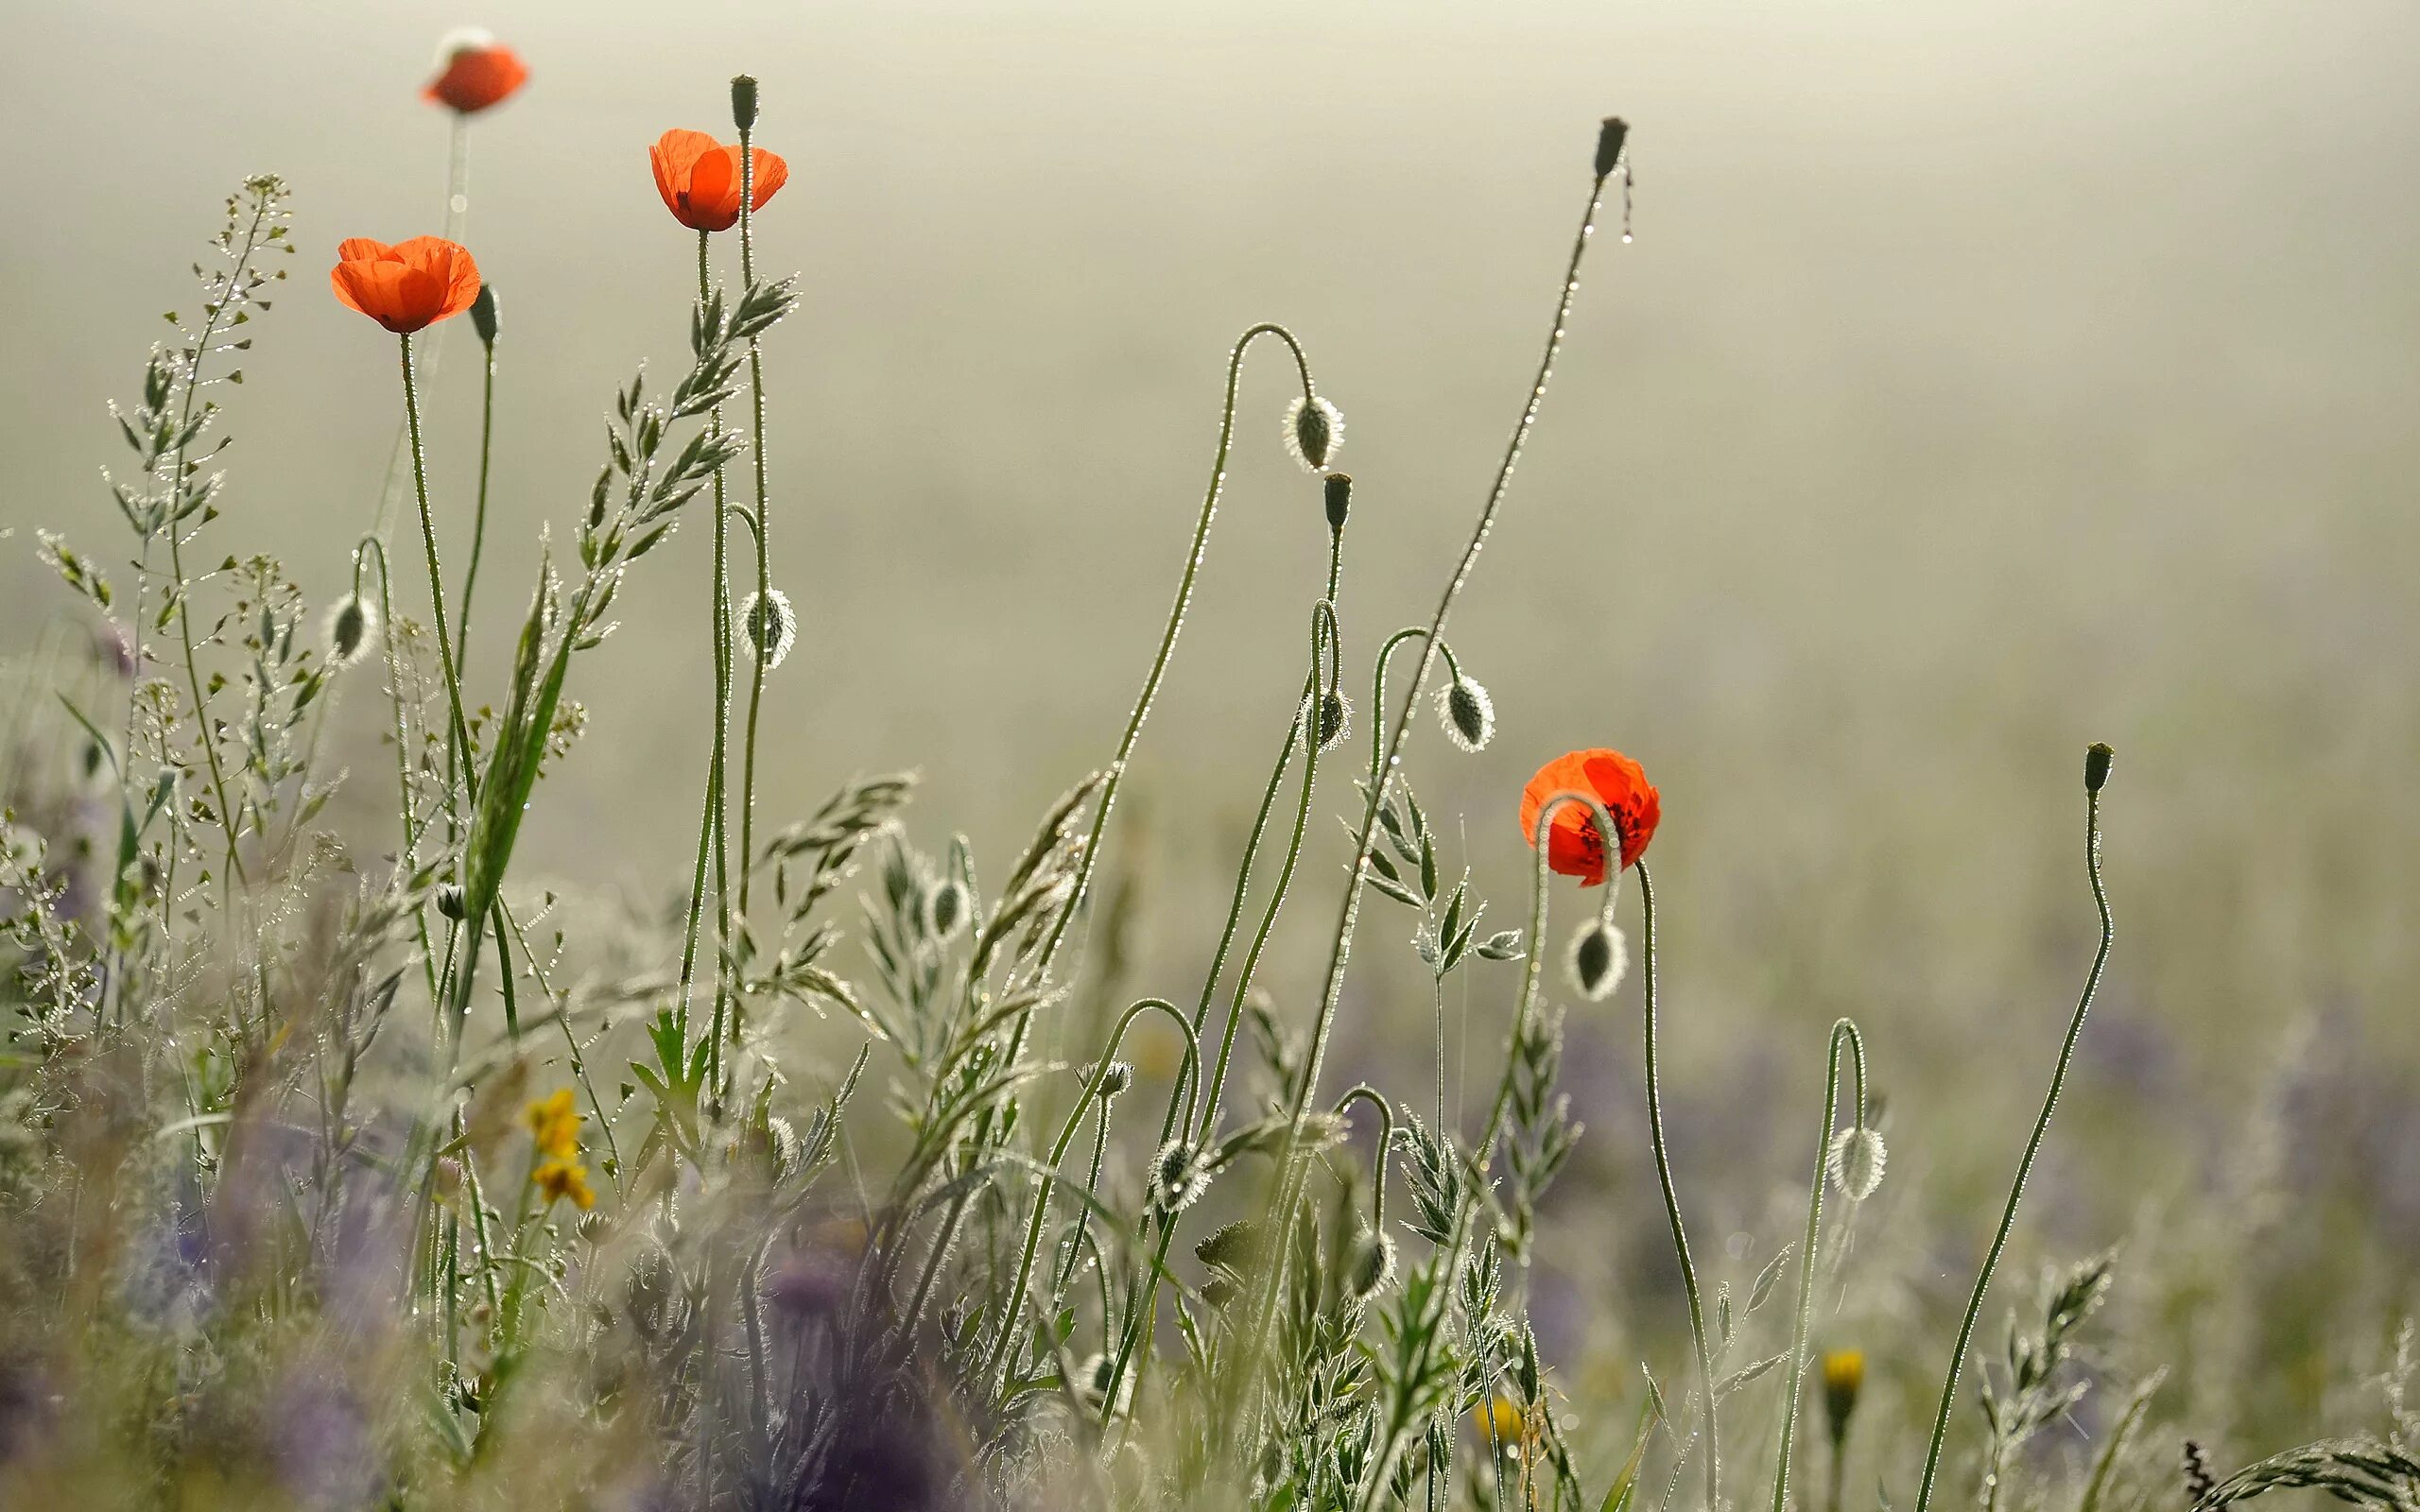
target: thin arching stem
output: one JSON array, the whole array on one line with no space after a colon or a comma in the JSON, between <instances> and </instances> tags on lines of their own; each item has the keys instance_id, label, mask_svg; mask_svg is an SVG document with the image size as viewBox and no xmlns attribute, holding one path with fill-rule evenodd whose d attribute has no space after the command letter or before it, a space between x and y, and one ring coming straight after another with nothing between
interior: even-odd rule
<instances>
[{"instance_id":1,"label":"thin arching stem","mask_svg":"<svg viewBox=\"0 0 2420 1512\"><path fill-rule=\"evenodd\" d=\"M1025 1296L1048 1216L1050 1192L1056 1181L1056 1171L1101 1088L1127 1030L1144 1011L1163 1012L1185 1037L1185 1058L1180 1073L1180 1084L1199 1085L1199 1048L1191 1025L1183 1012L1164 999L1146 998L1132 1005L1118 1022L1100 1058L1095 1064L1080 1099L1070 1110L1047 1158L1048 1172L1034 1201L1013 1283L1006 1295L1012 1298ZM1004 1391L1012 1341L1023 1332L1014 1311L1004 1316L987 1366L995 1396Z\"/></svg>"},{"instance_id":2,"label":"thin arching stem","mask_svg":"<svg viewBox=\"0 0 2420 1512\"><path fill-rule=\"evenodd\" d=\"M1619 857L1620 844L1616 823L1596 796L1579 791L1560 791L1544 800L1534 820L1530 839L1534 854L1532 902L1522 983L1508 1047L1506 1063L1483 1134L1472 1152L1483 1165L1489 1162L1508 1111L1520 1048L1528 1035L1542 977L1549 881L1549 832L1555 816L1566 806L1583 806L1591 823L1597 827L1605 856ZM1619 880L1619 868L1610 868L1599 913L1609 919Z\"/></svg>"},{"instance_id":3,"label":"thin arching stem","mask_svg":"<svg viewBox=\"0 0 2420 1512\"><path fill-rule=\"evenodd\" d=\"M1373 1193L1372 1233L1382 1235L1384 1231L1386 1198L1386 1177L1394 1126L1394 1112L1385 1098L1365 1082L1349 1090L1332 1105L1331 1112L1341 1118L1356 1102L1364 1102L1376 1109L1380 1122L1373 1169Z\"/></svg>"},{"instance_id":4,"label":"thin arching stem","mask_svg":"<svg viewBox=\"0 0 2420 1512\"><path fill-rule=\"evenodd\" d=\"M1926 1512L1935 1486L1948 1419L1974 1329L1987 1288L2010 1234L2027 1179L2045 1136L2079 1041L2080 1034L2106 964L2114 937L2114 924L2101 874L2099 820L2099 790L2087 791L2086 841L2087 872L2100 921L2100 940L2093 963L2062 1042L2050 1085L2029 1138L2001 1216L1963 1314L1938 1404L1916 1503L1916 1512Z\"/></svg>"},{"instance_id":5,"label":"thin arching stem","mask_svg":"<svg viewBox=\"0 0 2420 1512\"><path fill-rule=\"evenodd\" d=\"M1304 1187L1305 1163L1299 1159L1300 1140L1324 1063L1377 832L1377 816L1384 804L1427 676L1437 656L1447 620L1493 528L1522 450L1532 428L1564 335L1578 284L1578 270L1593 234L1604 187L1616 164L1604 163L1596 171L1557 299L1552 325L1536 373L1472 534L1441 596L1424 642L1423 652L1379 764L1379 776L1369 794L1341 905L1307 1057L1280 1159L1275 1196L1264 1217L1263 1231L1285 1232ZM1256 1379L1265 1352L1263 1345L1275 1319L1280 1267L1272 1267L1261 1285L1259 1301L1241 1349L1237 1383L1238 1401Z\"/></svg>"},{"instance_id":6,"label":"thin arching stem","mask_svg":"<svg viewBox=\"0 0 2420 1512\"><path fill-rule=\"evenodd\" d=\"M1643 860L1636 864L1642 910L1642 973L1644 1005L1645 1078L1652 1147L1660 1185L1686 1297L1704 1403L1707 1499L1709 1512L1720 1510L1720 1451L1716 1388L1711 1353L1706 1337L1701 1291L1687 1243L1665 1137L1658 1062L1658 984L1652 885Z\"/></svg>"},{"instance_id":7,"label":"thin arching stem","mask_svg":"<svg viewBox=\"0 0 2420 1512\"><path fill-rule=\"evenodd\" d=\"M1839 1115L1840 1077L1844 1050L1851 1060L1854 1091L1852 1096L1853 1130L1861 1131L1866 1127L1866 1063L1862 1038L1854 1022L1844 1017L1837 1021L1830 1035L1823 1123L1815 1147L1806 1226L1800 1257L1798 1289L1786 1393L1785 1418L1780 1432L1772 1504L1773 1512L1786 1512L1800 1400L1802 1395L1823 1204L1830 1146Z\"/></svg>"}]
</instances>

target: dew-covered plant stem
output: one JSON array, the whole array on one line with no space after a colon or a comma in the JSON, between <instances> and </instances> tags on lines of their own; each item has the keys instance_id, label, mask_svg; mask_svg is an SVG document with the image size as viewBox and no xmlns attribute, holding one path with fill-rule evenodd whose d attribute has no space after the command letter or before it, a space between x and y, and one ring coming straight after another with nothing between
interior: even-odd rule
<instances>
[{"instance_id":1,"label":"dew-covered plant stem","mask_svg":"<svg viewBox=\"0 0 2420 1512\"><path fill-rule=\"evenodd\" d=\"M766 398L759 341L752 336L748 344L752 418L753 496L752 524L755 541L755 601L761 613L770 613L771 593ZM742 777L738 812L738 916L744 926L748 917L752 875L752 827L758 734L762 700L772 650L766 645L752 644L750 689L742 749ZM743 284L753 284L752 204L754 187L753 109L738 119L741 186L738 229Z\"/></svg>"},{"instance_id":2,"label":"dew-covered plant stem","mask_svg":"<svg viewBox=\"0 0 2420 1512\"><path fill-rule=\"evenodd\" d=\"M1963 1314L1938 1403L1916 1503L1916 1512L1926 1512L1934 1488L1949 1416L1983 1297L2010 1234L2031 1169L2043 1142L2112 946L2115 929L2101 873L2099 818L2100 793L2109 767L2109 747L2096 745L2088 754L2086 769L2087 806L2085 841L2087 874L2099 918L2100 936L2095 956L2062 1042L2051 1081L2029 1137L1999 1221Z\"/></svg>"},{"instance_id":3,"label":"dew-covered plant stem","mask_svg":"<svg viewBox=\"0 0 2420 1512\"><path fill-rule=\"evenodd\" d=\"M488 513L493 448L497 362L492 325L482 325L481 334L484 346L481 430L473 531L459 609L459 622L456 642L462 663L466 666L471 642L472 604L483 551ZM479 297L493 311L493 287L483 287Z\"/></svg>"},{"instance_id":4,"label":"dew-covered plant stem","mask_svg":"<svg viewBox=\"0 0 2420 1512\"><path fill-rule=\"evenodd\" d=\"M1302 1131L1312 1108L1335 1018L1383 807L1453 607L1467 581L1495 521L1520 454L1533 426L1564 336L1578 284L1578 271L1593 234L1605 186L1620 160L1626 127L1609 118L1601 131L1591 186L1559 291L1548 337L1519 416L1472 533L1443 590L1423 642L1423 652L1378 764L1379 775L1366 798L1306 1059L1279 1160L1273 1200L1263 1217L1263 1232L1285 1232L1306 1178L1298 1152ZM1242 1349L1238 1386L1245 1395L1257 1374L1276 1309L1280 1267L1270 1267Z\"/></svg>"},{"instance_id":5,"label":"dew-covered plant stem","mask_svg":"<svg viewBox=\"0 0 2420 1512\"><path fill-rule=\"evenodd\" d=\"M1636 863L1642 911L1641 944L1645 1082L1653 1156L1677 1259L1685 1287L1704 1405L1703 1409L1708 1512L1720 1510L1720 1449L1716 1380L1705 1328L1702 1293L1688 1246L1666 1140L1658 1063L1658 981L1653 894L1651 877L1643 861Z\"/></svg>"},{"instance_id":6,"label":"dew-covered plant stem","mask_svg":"<svg viewBox=\"0 0 2420 1512\"><path fill-rule=\"evenodd\" d=\"M727 850L725 776L733 665L728 572L728 505L725 471L717 466L713 476L711 617L711 645L714 680L713 721L699 843L686 917L676 1007L686 1039L706 892L712 886L717 908L716 994L710 1031L716 1042L709 1052L709 1069L718 1073L723 1012L721 946L728 936ZM709 232L698 232L698 284L700 301L712 296ZM708 419L709 435L718 435L723 425L718 404Z\"/></svg>"},{"instance_id":7,"label":"dew-covered plant stem","mask_svg":"<svg viewBox=\"0 0 2420 1512\"><path fill-rule=\"evenodd\" d=\"M1789 1486L1803 1385L1824 1199L1831 1145L1840 1109L1840 1081L1844 1051L1852 1067L1852 1129L1863 1131L1867 1121L1865 1052L1862 1038L1854 1022L1844 1017L1837 1021L1829 1037L1823 1121L1814 1153L1806 1225L1799 1258L1798 1288L1785 1389L1785 1411L1779 1435L1772 1503L1773 1512L1787 1512Z\"/></svg>"}]
</instances>

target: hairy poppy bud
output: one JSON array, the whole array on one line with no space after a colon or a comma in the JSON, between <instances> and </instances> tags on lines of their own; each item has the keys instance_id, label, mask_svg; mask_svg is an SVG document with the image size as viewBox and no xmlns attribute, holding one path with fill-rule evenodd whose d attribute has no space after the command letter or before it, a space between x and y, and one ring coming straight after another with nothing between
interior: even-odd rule
<instances>
[{"instance_id":1,"label":"hairy poppy bud","mask_svg":"<svg viewBox=\"0 0 2420 1512\"><path fill-rule=\"evenodd\" d=\"M1134 1070L1132 1062L1114 1058L1100 1073L1098 1094L1104 1101L1115 1098L1130 1089L1133 1081Z\"/></svg>"},{"instance_id":2,"label":"hairy poppy bud","mask_svg":"<svg viewBox=\"0 0 2420 1512\"><path fill-rule=\"evenodd\" d=\"M1626 973L1629 962L1626 941L1620 930L1600 920L1591 920L1573 938L1568 963L1571 979L1577 990L1589 1001L1601 1001L1613 992Z\"/></svg>"},{"instance_id":3,"label":"hairy poppy bud","mask_svg":"<svg viewBox=\"0 0 2420 1512\"><path fill-rule=\"evenodd\" d=\"M2084 783L2088 793L2099 793L2105 784L2114 756L2113 748L2105 743L2096 743L2088 748L2084 775Z\"/></svg>"},{"instance_id":4,"label":"hairy poppy bud","mask_svg":"<svg viewBox=\"0 0 2420 1512\"><path fill-rule=\"evenodd\" d=\"M1284 438L1288 450L1305 469L1316 472L1325 468L1330 457L1341 445L1343 423L1340 411L1327 399L1314 395L1307 398L1298 397L1289 404L1285 416Z\"/></svg>"},{"instance_id":5,"label":"hairy poppy bud","mask_svg":"<svg viewBox=\"0 0 2420 1512\"><path fill-rule=\"evenodd\" d=\"M325 630L330 665L338 668L353 665L365 655L376 627L375 610L356 593L337 602L329 611Z\"/></svg>"},{"instance_id":6,"label":"hairy poppy bud","mask_svg":"<svg viewBox=\"0 0 2420 1512\"><path fill-rule=\"evenodd\" d=\"M936 939L946 940L955 936L964 926L971 912L967 892L963 885L954 878L937 884L926 892L924 902L924 921L927 935Z\"/></svg>"},{"instance_id":7,"label":"hairy poppy bud","mask_svg":"<svg viewBox=\"0 0 2420 1512\"><path fill-rule=\"evenodd\" d=\"M1824 1352L1821 1362L1826 1413L1832 1435L1836 1442L1843 1436L1861 1390L1865 1363L1861 1350L1848 1349Z\"/></svg>"},{"instance_id":8,"label":"hairy poppy bud","mask_svg":"<svg viewBox=\"0 0 2420 1512\"><path fill-rule=\"evenodd\" d=\"M435 900L437 908L441 915L450 919L460 920L466 917L467 900L465 890L460 884L448 883L441 885L437 890Z\"/></svg>"},{"instance_id":9,"label":"hairy poppy bud","mask_svg":"<svg viewBox=\"0 0 2420 1512\"><path fill-rule=\"evenodd\" d=\"M1317 748L1322 752L1333 749L1342 743L1349 731L1352 711L1351 703L1340 691L1330 690L1306 701L1302 712L1307 733L1316 741Z\"/></svg>"},{"instance_id":10,"label":"hairy poppy bud","mask_svg":"<svg viewBox=\"0 0 2420 1512\"><path fill-rule=\"evenodd\" d=\"M484 346L493 349L499 332L497 301L493 284L483 284L469 311L475 332Z\"/></svg>"},{"instance_id":11,"label":"hairy poppy bud","mask_svg":"<svg viewBox=\"0 0 2420 1512\"><path fill-rule=\"evenodd\" d=\"M1438 694L1439 716L1450 740L1465 752L1478 752L1489 743L1494 733L1494 713L1491 699L1483 686L1469 679L1457 676Z\"/></svg>"},{"instance_id":12,"label":"hairy poppy bud","mask_svg":"<svg viewBox=\"0 0 2420 1512\"><path fill-rule=\"evenodd\" d=\"M1349 511L1352 478L1343 472L1329 472L1324 481L1325 511L1333 533L1340 533L1345 525Z\"/></svg>"},{"instance_id":13,"label":"hairy poppy bud","mask_svg":"<svg viewBox=\"0 0 2420 1512\"><path fill-rule=\"evenodd\" d=\"M768 670L779 667L796 643L797 618L787 595L778 589L760 594L752 593L744 603L741 615L746 647L751 655L761 661Z\"/></svg>"},{"instance_id":14,"label":"hairy poppy bud","mask_svg":"<svg viewBox=\"0 0 2420 1512\"><path fill-rule=\"evenodd\" d=\"M1839 1131L1826 1147L1825 1172L1835 1187L1851 1200L1862 1201L1876 1189L1883 1174L1887 1152L1881 1137L1872 1128L1858 1127Z\"/></svg>"},{"instance_id":15,"label":"hairy poppy bud","mask_svg":"<svg viewBox=\"0 0 2420 1512\"><path fill-rule=\"evenodd\" d=\"M1151 1205L1170 1214L1185 1211L1204 1194L1210 1182L1210 1175L1201 1151L1191 1143L1179 1139L1163 1145L1151 1161L1148 1192Z\"/></svg>"},{"instance_id":16,"label":"hairy poppy bud","mask_svg":"<svg viewBox=\"0 0 2420 1512\"><path fill-rule=\"evenodd\" d=\"M1616 116L1610 116L1603 119L1595 158L1595 173L1600 179L1610 175L1619 163L1625 144L1628 127L1625 120Z\"/></svg>"},{"instance_id":17,"label":"hairy poppy bud","mask_svg":"<svg viewBox=\"0 0 2420 1512\"><path fill-rule=\"evenodd\" d=\"M731 97L735 125L741 133L751 132L758 115L758 81L751 76L742 75L734 77L731 82Z\"/></svg>"},{"instance_id":18,"label":"hairy poppy bud","mask_svg":"<svg viewBox=\"0 0 2420 1512\"><path fill-rule=\"evenodd\" d=\"M1357 1236L1349 1259L1347 1280L1355 1299L1365 1302L1387 1285L1392 1277L1395 1262L1395 1249L1391 1237L1383 1233L1365 1230Z\"/></svg>"}]
</instances>

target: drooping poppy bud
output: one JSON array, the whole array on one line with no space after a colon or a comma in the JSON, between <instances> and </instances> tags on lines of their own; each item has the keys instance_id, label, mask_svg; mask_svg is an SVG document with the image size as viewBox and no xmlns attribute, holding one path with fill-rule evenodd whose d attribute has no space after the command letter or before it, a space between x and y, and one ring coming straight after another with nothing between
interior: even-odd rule
<instances>
[{"instance_id":1,"label":"drooping poppy bud","mask_svg":"<svg viewBox=\"0 0 2420 1512\"><path fill-rule=\"evenodd\" d=\"M1324 469L1343 439L1343 420L1336 406L1324 398L1314 395L1306 399L1299 396L1290 403L1285 415L1284 440L1290 455L1307 470L1316 472Z\"/></svg>"},{"instance_id":2,"label":"drooping poppy bud","mask_svg":"<svg viewBox=\"0 0 2420 1512\"><path fill-rule=\"evenodd\" d=\"M1491 698L1484 687L1467 677L1457 676L1439 693L1437 701L1440 719L1450 740L1463 751L1477 753L1493 739L1495 717Z\"/></svg>"}]
</instances>

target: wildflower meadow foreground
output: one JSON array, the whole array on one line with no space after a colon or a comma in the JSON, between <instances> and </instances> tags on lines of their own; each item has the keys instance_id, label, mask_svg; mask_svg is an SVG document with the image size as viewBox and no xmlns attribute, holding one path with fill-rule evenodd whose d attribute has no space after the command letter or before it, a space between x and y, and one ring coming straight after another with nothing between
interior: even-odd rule
<instances>
[{"instance_id":1,"label":"wildflower meadow foreground","mask_svg":"<svg viewBox=\"0 0 2420 1512\"><path fill-rule=\"evenodd\" d=\"M982 857L912 807L914 774L860 776L804 814L759 801L777 756L758 736L786 659L814 655L816 606L783 587L792 509L761 353L803 298L776 229L788 165L761 143L758 84L735 78L730 139L685 129L629 147L631 224L697 245L685 355L607 394L603 455L563 465L534 585L481 580L497 389L511 383L509 300L483 282L458 192L440 233L297 248L280 179L247 180L118 421L112 515L40 540L99 648L26 673L0 861L10 1033L0 1064L0 1507L1253 1507L2190 1509L2309 1490L2374 1509L2420 1507L2420 1415L2403 1398L2415 1347L2390 1320L2384 1376L2340 1366L2341 1436L2194 1443L2155 1428L2164 1366L2082 1373L2126 1254L2081 1256L2039 1284L2001 1264L2077 1059L2126 897L2103 876L2100 819L2127 791L2107 745L2074 752L2072 899L2098 932L2068 1003L2040 1005L2039 1060L1967 1073L2020 1079L2039 1108L2028 1126L1987 1130L2008 1172L1949 1281L1956 1323L1844 1336L1838 1299L1858 1267L1920 1266L1856 1216L1893 1182L1884 1099L1893 1050L1842 1017L1821 1042L1787 1047L1803 1208L1737 1284L1690 1211L1691 1151L1666 1137L1654 837L1691 821L1634 755L1654 740L1609 707L1599 747L1523 754L1536 776L1467 822L1473 847L1528 848L1529 891L1489 901L1443 854L1453 827L1415 796L1435 765L1516 737L1450 637L1456 606L1494 586L1484 550L1541 412L1611 195L1628 200L1630 129L1616 117L1568 144L1577 226L1556 279L1540 249L1544 345L1464 542L1412 624L1344 626L1336 606L1357 512L1341 411L1291 331L1252 324L1228 352L1214 448L1164 625L1068 676L1139 679L1130 713L1013 853ZM1257 803L1221 917L1163 920L1207 942L1207 975L1081 1014L1085 944L1127 772L1184 631L1235 448L1283 445L1305 470L1297 513L1325 555L1325 591L1286 610L1301 636L1267 770L1234 774ZM648 696L587 675L621 593L694 600L692 663L714 687L713 718L655 799L695 817L695 849L663 929L580 939L521 857L521 828L597 706ZM325 398L393 415L395 530L366 499L346 593L307 603L220 456L219 389L273 354L274 306L332 298L393 358L389 387ZM1660 1204L1618 1217L1668 1240L1680 1288L1611 1401L1542 1342L1530 1312L1534 1241L1582 1125L1651 1162ZM1355 954L1406 951L1434 995L1434 1085L1349 1085L1330 1062ZM1634 1108L1579 1108L1559 1089L1564 1008L1634 1024L1644 1078ZM481 113L513 100L531 72L508 45L462 37L426 91L452 120L458 181ZM424 404L432 351L448 338L480 365L481 427L439 428ZM1263 958L1287 906L1330 919L1323 974L1270 981ZM1476 984L1469 1067L1482 1118L1447 1094L1446 984ZM341 765L323 737L340 697L380 709L379 760ZM1256 352L1298 387L1282 415L1238 412L1239 375ZM477 477L473 532L441 539L431 475ZM375 833L338 832L324 811L338 781L384 795ZM1306 868L1306 835L1342 819L1350 864ZM470 657L473 625L515 617L510 659ZM1144 1036L1178 1047L1161 1074L1137 1067Z\"/></svg>"}]
</instances>

